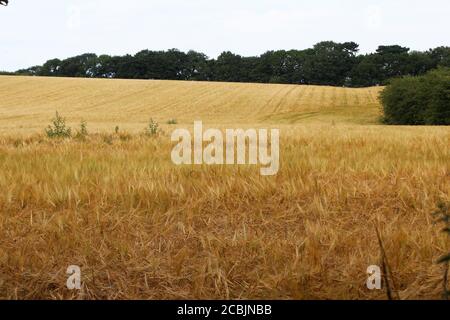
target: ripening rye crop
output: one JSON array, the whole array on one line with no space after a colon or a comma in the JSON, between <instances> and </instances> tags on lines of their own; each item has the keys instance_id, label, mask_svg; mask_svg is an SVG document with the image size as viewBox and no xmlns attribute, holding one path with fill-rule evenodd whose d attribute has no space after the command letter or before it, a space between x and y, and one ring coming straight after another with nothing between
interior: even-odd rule
<instances>
[{"instance_id":1,"label":"ripening rye crop","mask_svg":"<svg viewBox=\"0 0 450 320\"><path fill-rule=\"evenodd\" d=\"M400 299L442 298L442 266L434 263L448 252L448 237L436 226L432 215L438 203L450 202L449 159L450 131L448 127L389 127L377 124L379 106L376 99L379 88L353 89L272 85L195 83L185 82L18 78L0 77L0 128L0 294L0 298L172 299L269 299L386 299L385 291L366 289L367 267L381 263L375 225L380 232ZM230 128L276 128L280 130L280 166L277 175L262 176L257 165L175 165L170 157L176 143L171 142L171 131L192 126L194 120L202 120L205 127ZM84 139L46 137L44 130L55 115L57 110L75 131L85 119L88 130ZM69 290L66 285L68 266L79 266L81 271L81 290ZM150 118L161 125L157 135L144 134ZM169 119L177 119L177 124L168 124Z\"/></svg>"}]
</instances>

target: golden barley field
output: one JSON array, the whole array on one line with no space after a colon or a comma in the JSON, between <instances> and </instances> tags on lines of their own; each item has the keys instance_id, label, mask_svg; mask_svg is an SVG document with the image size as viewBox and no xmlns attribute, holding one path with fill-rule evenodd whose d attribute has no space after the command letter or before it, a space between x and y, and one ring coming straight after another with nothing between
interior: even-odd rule
<instances>
[{"instance_id":1,"label":"golden barley field","mask_svg":"<svg viewBox=\"0 0 450 320\"><path fill-rule=\"evenodd\" d=\"M157 81L110 80L15 77L0 77L0 299L387 299L385 290L367 290L367 266L381 264L381 256L374 226L380 230L394 280L395 291L400 299L441 299L443 267L436 264L437 259L449 250L449 241L441 232L432 214L439 204L450 202L450 129L446 127L387 127L379 124L380 108L377 98L380 88L355 89L305 86ZM177 127L191 128L194 120L202 120L205 126L224 128L280 128L280 171L276 176L262 177L257 166L175 166L170 159L171 149L170 132ZM85 139L48 139L43 132L57 109L75 132L82 118L87 122L89 134ZM81 266L83 288L71 292L66 286L66 268L71 265ZM153 138L140 134L151 117L158 121L163 131ZM175 126L166 123L170 118L178 119Z\"/></svg>"},{"instance_id":2,"label":"golden barley field","mask_svg":"<svg viewBox=\"0 0 450 320\"><path fill-rule=\"evenodd\" d=\"M47 124L54 115L56 110L63 114L69 122L84 119L90 124L92 130L113 131L116 125L132 133L141 130L152 116L162 124L171 118L176 118L179 123L192 125L194 120L201 120L212 125L223 125L248 124L252 126L262 124L288 124L314 122L329 124L333 121L341 123L359 124L376 123L379 113L379 106L377 100L379 88L355 89L309 86L252 84L193 82L169 81L80 79L16 77L0 77L0 131L5 133L18 132L42 131L42 126Z\"/></svg>"}]
</instances>

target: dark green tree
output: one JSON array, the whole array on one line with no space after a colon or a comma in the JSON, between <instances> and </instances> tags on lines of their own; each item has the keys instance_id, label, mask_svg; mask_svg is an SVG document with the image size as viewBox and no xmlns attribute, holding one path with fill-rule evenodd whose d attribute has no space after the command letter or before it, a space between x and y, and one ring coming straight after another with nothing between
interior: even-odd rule
<instances>
[{"instance_id":1,"label":"dark green tree","mask_svg":"<svg viewBox=\"0 0 450 320\"><path fill-rule=\"evenodd\" d=\"M430 50L428 53L433 61L434 64L433 67L439 67L437 66L446 67L450 67L450 47L442 47L444 46Z\"/></svg>"},{"instance_id":2,"label":"dark green tree","mask_svg":"<svg viewBox=\"0 0 450 320\"><path fill-rule=\"evenodd\" d=\"M63 60L60 65L59 72L60 75L68 77L91 77L95 76L95 70L97 63L97 54L88 53L86 54L80 55Z\"/></svg>"},{"instance_id":3,"label":"dark green tree","mask_svg":"<svg viewBox=\"0 0 450 320\"><path fill-rule=\"evenodd\" d=\"M60 76L61 74L60 69L61 71L61 60L57 59L51 59L53 60L48 60L42 67L41 71L39 75L44 76Z\"/></svg>"},{"instance_id":4,"label":"dark green tree","mask_svg":"<svg viewBox=\"0 0 450 320\"><path fill-rule=\"evenodd\" d=\"M185 80L194 80L199 81L206 80L210 80L212 75L211 73L210 66L208 62L208 57L204 54L192 50L187 53L184 69L185 69Z\"/></svg>"},{"instance_id":5,"label":"dark green tree","mask_svg":"<svg viewBox=\"0 0 450 320\"><path fill-rule=\"evenodd\" d=\"M230 52L224 52L211 64L213 73L212 80L216 81L237 82L243 82L243 80L248 74L242 56L234 54Z\"/></svg>"},{"instance_id":6,"label":"dark green tree","mask_svg":"<svg viewBox=\"0 0 450 320\"><path fill-rule=\"evenodd\" d=\"M346 83L355 64L357 61L356 56L359 45L353 42L337 43L329 41L317 43L312 49L306 50L306 57L303 69L306 84L333 85L342 86Z\"/></svg>"}]
</instances>

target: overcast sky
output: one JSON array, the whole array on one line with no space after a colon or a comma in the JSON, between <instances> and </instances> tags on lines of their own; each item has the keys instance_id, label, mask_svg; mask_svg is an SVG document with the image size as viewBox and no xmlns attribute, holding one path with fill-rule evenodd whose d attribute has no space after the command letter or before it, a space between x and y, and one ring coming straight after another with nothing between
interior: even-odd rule
<instances>
[{"instance_id":1,"label":"overcast sky","mask_svg":"<svg viewBox=\"0 0 450 320\"><path fill-rule=\"evenodd\" d=\"M423 50L443 45L450 46L450 0L230 0L10 0L10 7L0 7L0 70L11 71L42 63L51 58L63 58L87 52L114 54L136 53L142 49L160 50L174 48L185 50L193 49L214 57L226 50L245 55L258 55L270 49L303 49L323 40L352 41L359 43L362 52L372 52L381 44L400 44L416 50Z\"/></svg>"}]
</instances>

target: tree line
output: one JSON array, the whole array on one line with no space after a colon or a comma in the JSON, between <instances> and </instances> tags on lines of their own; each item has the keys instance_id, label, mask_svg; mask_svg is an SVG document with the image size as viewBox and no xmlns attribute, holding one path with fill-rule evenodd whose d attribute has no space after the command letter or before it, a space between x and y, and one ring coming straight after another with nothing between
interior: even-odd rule
<instances>
[{"instance_id":1,"label":"tree line","mask_svg":"<svg viewBox=\"0 0 450 320\"><path fill-rule=\"evenodd\" d=\"M184 52L174 49L163 51L143 50L134 55L114 56L88 53L65 59L51 59L42 65L19 70L14 74L25 75L103 78L142 79L183 80L299 84L324 85L358 87L385 85L389 79L404 76L418 76L438 67L450 67L450 47L440 47L423 52L412 51L408 48L397 45L379 46L375 53L359 54L359 45L354 42L337 43L332 41L324 41L304 50L287 50L269 51L259 56L246 57L230 52L223 52L217 59L210 59L205 54L194 51Z\"/></svg>"}]
</instances>

